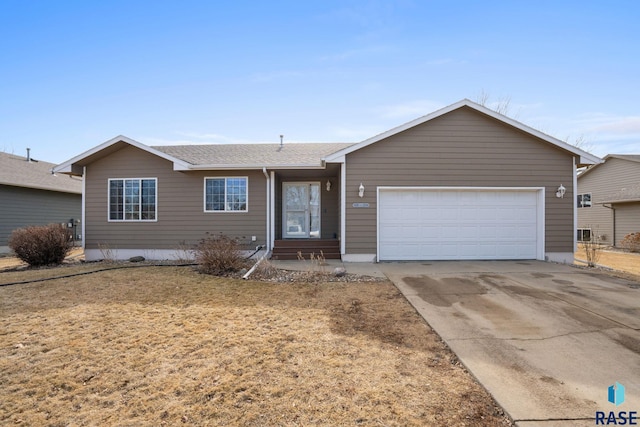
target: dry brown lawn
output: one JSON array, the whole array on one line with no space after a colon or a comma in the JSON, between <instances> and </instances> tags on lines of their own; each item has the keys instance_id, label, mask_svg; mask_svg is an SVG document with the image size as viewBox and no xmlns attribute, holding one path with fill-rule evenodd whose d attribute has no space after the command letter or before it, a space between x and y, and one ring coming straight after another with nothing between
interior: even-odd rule
<instances>
[{"instance_id":1,"label":"dry brown lawn","mask_svg":"<svg viewBox=\"0 0 640 427\"><path fill-rule=\"evenodd\" d=\"M640 253L625 252L620 250L602 249L598 254L597 264L622 272L627 272L636 275L640 275ZM578 250L575 255L575 258L581 260L586 261L586 255L583 246L578 244ZM585 264L577 261L576 263L583 265Z\"/></svg>"},{"instance_id":2,"label":"dry brown lawn","mask_svg":"<svg viewBox=\"0 0 640 427\"><path fill-rule=\"evenodd\" d=\"M314 284L295 283L279 284L210 277L196 273L190 267L146 267L113 270L49 281L0 287L0 425L64 426L103 425L133 426L146 425L243 425L267 426L294 425L459 425L482 426L511 425L485 390L462 368L455 357L388 281ZM0 272L0 284L88 271L105 267L96 263L51 269Z\"/></svg>"}]
</instances>

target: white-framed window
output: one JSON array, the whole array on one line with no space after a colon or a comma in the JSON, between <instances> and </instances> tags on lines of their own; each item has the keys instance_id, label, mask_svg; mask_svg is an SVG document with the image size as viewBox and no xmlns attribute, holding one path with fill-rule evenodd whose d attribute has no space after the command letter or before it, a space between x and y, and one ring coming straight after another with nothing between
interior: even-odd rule
<instances>
[{"instance_id":1,"label":"white-framed window","mask_svg":"<svg viewBox=\"0 0 640 427\"><path fill-rule=\"evenodd\" d=\"M124 179L116 178L108 179L108 221L157 221L157 178L128 178Z\"/></svg>"},{"instance_id":2,"label":"white-framed window","mask_svg":"<svg viewBox=\"0 0 640 427\"><path fill-rule=\"evenodd\" d=\"M591 198L591 193L586 193L582 194L578 194L577 197L577 207L580 208L592 207Z\"/></svg>"},{"instance_id":3,"label":"white-framed window","mask_svg":"<svg viewBox=\"0 0 640 427\"><path fill-rule=\"evenodd\" d=\"M578 228L577 231L577 241L580 242L591 241L591 229L587 228Z\"/></svg>"},{"instance_id":4,"label":"white-framed window","mask_svg":"<svg viewBox=\"0 0 640 427\"><path fill-rule=\"evenodd\" d=\"M248 212L248 177L205 177L204 184L204 212Z\"/></svg>"}]
</instances>

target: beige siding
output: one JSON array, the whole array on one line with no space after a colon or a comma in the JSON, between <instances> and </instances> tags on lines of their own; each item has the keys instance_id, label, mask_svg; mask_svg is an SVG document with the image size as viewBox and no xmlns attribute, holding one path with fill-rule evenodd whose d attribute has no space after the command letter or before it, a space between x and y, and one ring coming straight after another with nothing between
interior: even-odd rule
<instances>
[{"instance_id":1,"label":"beige siding","mask_svg":"<svg viewBox=\"0 0 640 427\"><path fill-rule=\"evenodd\" d=\"M640 232L640 203L627 203L616 205L615 216L616 214L615 240L617 245L619 245L622 239L627 235L631 233L636 233Z\"/></svg>"},{"instance_id":2,"label":"beige siding","mask_svg":"<svg viewBox=\"0 0 640 427\"><path fill-rule=\"evenodd\" d=\"M346 253L351 254L376 253L376 187L381 186L457 186L480 187L544 187L546 192L545 252L573 252L574 231L573 216L573 160L571 155L529 135L468 108L462 108L417 126L347 155L346 204ZM564 185L566 192L564 199L555 198L555 192L560 184ZM365 195L362 199L358 197L358 188L361 182L365 187ZM354 208L353 203L369 203L370 208Z\"/></svg>"},{"instance_id":3,"label":"beige siding","mask_svg":"<svg viewBox=\"0 0 640 427\"><path fill-rule=\"evenodd\" d=\"M599 235L603 243L610 244L618 244L624 235L621 235L619 207L623 210L623 220L625 229L634 227L633 222L633 216L624 219L624 212L632 208L621 205L616 205L616 229L614 237L613 210L604 206L600 202L611 200L615 194L624 188L628 188L640 185L640 163L616 158L608 158L605 163L598 166L593 170L578 178L578 194L591 193L592 197L592 208L578 208L578 228L591 228L593 235ZM635 228L640 229L640 216L636 215Z\"/></svg>"},{"instance_id":4,"label":"beige siding","mask_svg":"<svg viewBox=\"0 0 640 427\"><path fill-rule=\"evenodd\" d=\"M66 193L11 186L0 185L0 246L6 246L10 235L17 228L34 225L46 225L52 223L66 223L71 219L81 219L81 194Z\"/></svg>"},{"instance_id":5,"label":"beige siding","mask_svg":"<svg viewBox=\"0 0 640 427\"><path fill-rule=\"evenodd\" d=\"M86 183L86 249L98 249L100 244L105 243L112 249L175 249L183 242L191 246L206 236L207 232L213 235L223 234L239 239L244 248L251 248L266 243L266 179L261 171L193 172L177 172L172 170L172 163L131 146L122 149L87 166ZM108 222L108 178L157 178L157 222ZM204 178L215 176L248 176L248 213L204 213ZM257 242L251 242L251 236L256 236Z\"/></svg>"}]
</instances>

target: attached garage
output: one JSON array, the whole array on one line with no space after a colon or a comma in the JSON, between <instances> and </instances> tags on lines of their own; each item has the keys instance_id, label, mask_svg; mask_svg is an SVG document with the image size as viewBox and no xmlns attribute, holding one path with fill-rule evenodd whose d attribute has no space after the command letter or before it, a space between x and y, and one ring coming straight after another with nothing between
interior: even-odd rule
<instances>
[{"instance_id":1,"label":"attached garage","mask_svg":"<svg viewBox=\"0 0 640 427\"><path fill-rule=\"evenodd\" d=\"M378 187L378 251L377 258L382 261L405 260L471 260L544 259L544 188L407 187Z\"/></svg>"}]
</instances>

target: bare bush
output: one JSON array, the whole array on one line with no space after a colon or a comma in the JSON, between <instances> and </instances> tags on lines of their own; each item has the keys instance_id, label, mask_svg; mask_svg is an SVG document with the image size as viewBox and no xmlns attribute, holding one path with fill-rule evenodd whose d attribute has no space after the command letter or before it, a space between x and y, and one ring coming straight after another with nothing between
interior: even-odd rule
<instances>
[{"instance_id":1,"label":"bare bush","mask_svg":"<svg viewBox=\"0 0 640 427\"><path fill-rule=\"evenodd\" d=\"M636 232L628 234L622 239L621 243L621 247L631 252L640 252L640 232Z\"/></svg>"},{"instance_id":2,"label":"bare bush","mask_svg":"<svg viewBox=\"0 0 640 427\"><path fill-rule=\"evenodd\" d=\"M592 232L590 240L583 241L582 245L585 251L585 255L587 259L587 264L589 267L593 267L597 266L601 253L603 247L598 236L597 230L596 232Z\"/></svg>"},{"instance_id":3,"label":"bare bush","mask_svg":"<svg viewBox=\"0 0 640 427\"><path fill-rule=\"evenodd\" d=\"M73 243L68 232L67 228L60 224L50 224L45 226L30 226L14 230L9 239L8 245L15 253L18 258L32 266L55 265L61 264L73 247Z\"/></svg>"},{"instance_id":4,"label":"bare bush","mask_svg":"<svg viewBox=\"0 0 640 427\"><path fill-rule=\"evenodd\" d=\"M246 262L240 249L237 241L227 236L221 235L206 238L201 240L197 246L195 251L196 255L196 261L198 264L198 270L203 273L215 275L223 275L237 272L246 267Z\"/></svg>"}]
</instances>

